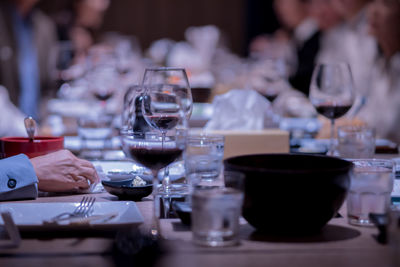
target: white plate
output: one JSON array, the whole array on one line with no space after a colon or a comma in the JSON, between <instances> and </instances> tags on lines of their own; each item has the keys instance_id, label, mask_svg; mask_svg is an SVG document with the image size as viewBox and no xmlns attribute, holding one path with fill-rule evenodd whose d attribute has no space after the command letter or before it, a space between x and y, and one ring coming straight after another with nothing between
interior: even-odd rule
<instances>
[{"instance_id":1,"label":"white plate","mask_svg":"<svg viewBox=\"0 0 400 267\"><path fill-rule=\"evenodd\" d=\"M92 215L103 215L118 212L117 216L105 222L99 221L93 221L89 224L71 225L66 221L59 224L43 224L43 220L49 220L60 213L67 212L72 212L80 204L77 202L32 203L14 203L0 204L0 212L6 211L10 212L17 227L22 231L60 230L67 229L67 230L80 229L110 230L116 228L126 226L136 226L143 223L143 218L135 203L131 201L115 201L111 202L95 202ZM0 216L0 225L5 224Z\"/></svg>"}]
</instances>

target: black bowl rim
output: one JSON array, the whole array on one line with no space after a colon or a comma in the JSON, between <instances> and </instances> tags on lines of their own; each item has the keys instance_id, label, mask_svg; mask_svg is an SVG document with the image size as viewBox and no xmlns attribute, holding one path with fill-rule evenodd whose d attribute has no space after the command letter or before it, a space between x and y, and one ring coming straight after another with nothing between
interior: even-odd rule
<instances>
[{"instance_id":1,"label":"black bowl rim","mask_svg":"<svg viewBox=\"0 0 400 267\"><path fill-rule=\"evenodd\" d=\"M231 160L239 158L261 156L279 156L294 157L323 158L327 158L333 160L344 162L344 166L339 168L330 168L315 170L310 169L306 170L296 170L295 173L299 174L322 173L327 173L348 171L352 169L354 165L352 162L337 157L322 155L299 154L295 153L267 153L263 154L252 154L230 157L224 160L224 166L228 169L232 169L240 171L251 172L258 172L260 171L268 173L289 174L293 174L294 172L293 170L275 169L271 169L260 167L253 167L239 166L228 162Z\"/></svg>"}]
</instances>

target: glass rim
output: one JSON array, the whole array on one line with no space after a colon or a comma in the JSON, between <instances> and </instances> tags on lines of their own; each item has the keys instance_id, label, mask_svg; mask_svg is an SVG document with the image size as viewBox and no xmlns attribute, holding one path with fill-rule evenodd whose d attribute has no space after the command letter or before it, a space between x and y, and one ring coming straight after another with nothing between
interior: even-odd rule
<instances>
[{"instance_id":1,"label":"glass rim","mask_svg":"<svg viewBox=\"0 0 400 267\"><path fill-rule=\"evenodd\" d=\"M348 132L356 132L352 130L370 130L374 132L377 130L373 127L366 125L341 125L343 126L338 126L337 129L338 131L341 130ZM348 130L350 131L347 131Z\"/></svg>"},{"instance_id":2,"label":"glass rim","mask_svg":"<svg viewBox=\"0 0 400 267\"><path fill-rule=\"evenodd\" d=\"M175 67L155 67L151 68L146 68L145 71L182 71L186 72L186 69L185 68Z\"/></svg>"},{"instance_id":3,"label":"glass rim","mask_svg":"<svg viewBox=\"0 0 400 267\"><path fill-rule=\"evenodd\" d=\"M356 158L352 159L345 159L353 163L354 167L353 166L354 169L358 168L369 167L380 167L384 168L391 169L392 173L393 171L394 173L396 164L393 160L389 159L382 159L372 158L368 159L364 158ZM356 163L365 163L370 165L356 165Z\"/></svg>"},{"instance_id":4,"label":"glass rim","mask_svg":"<svg viewBox=\"0 0 400 267\"><path fill-rule=\"evenodd\" d=\"M206 133L201 133L199 134L190 134L187 136L187 140L190 141L203 141L212 142L225 141L225 136L220 134Z\"/></svg>"}]
</instances>

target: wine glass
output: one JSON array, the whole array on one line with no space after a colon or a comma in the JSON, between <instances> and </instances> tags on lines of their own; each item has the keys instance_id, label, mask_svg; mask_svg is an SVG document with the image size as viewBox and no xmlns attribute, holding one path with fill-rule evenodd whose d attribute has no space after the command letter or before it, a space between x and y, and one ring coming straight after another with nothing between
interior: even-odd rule
<instances>
[{"instance_id":1,"label":"wine glass","mask_svg":"<svg viewBox=\"0 0 400 267\"><path fill-rule=\"evenodd\" d=\"M151 169L153 177L153 194L154 200L153 223L151 229L151 235L155 238L160 237L159 215L158 204L159 187L158 172L163 168L169 165L181 156L186 146L186 138L187 132L186 128L177 126L176 128L162 134L158 131L154 131L154 129L148 128L146 132L140 131L128 130L121 132L122 147L126 155L147 168Z\"/></svg>"},{"instance_id":2,"label":"wine glass","mask_svg":"<svg viewBox=\"0 0 400 267\"><path fill-rule=\"evenodd\" d=\"M353 104L355 97L352 74L348 63L320 63L315 67L312 78L309 97L312 104L316 108L317 112L331 120L330 147L327 155L334 155L334 139L335 119L339 118L346 114Z\"/></svg>"},{"instance_id":3,"label":"wine glass","mask_svg":"<svg viewBox=\"0 0 400 267\"><path fill-rule=\"evenodd\" d=\"M100 102L101 106L105 109L106 103L117 91L120 86L120 82L118 79L118 75L117 71L113 67L106 65L101 65L94 68L89 73L86 78L89 84L90 91L95 98Z\"/></svg>"},{"instance_id":4,"label":"wine glass","mask_svg":"<svg viewBox=\"0 0 400 267\"><path fill-rule=\"evenodd\" d=\"M281 93L289 88L287 70L286 64L283 58L266 58L256 67L262 69L262 77L264 78L264 82L263 87L259 89L259 92L272 103L278 96Z\"/></svg>"},{"instance_id":5,"label":"wine glass","mask_svg":"<svg viewBox=\"0 0 400 267\"><path fill-rule=\"evenodd\" d=\"M49 68L48 70L51 74L53 78L56 83L56 87L59 88L63 85L74 81L80 78L85 74L86 70L86 66L83 58L79 57L76 52L76 47L69 41L62 41L52 47L49 52Z\"/></svg>"},{"instance_id":6,"label":"wine glass","mask_svg":"<svg viewBox=\"0 0 400 267\"><path fill-rule=\"evenodd\" d=\"M190 118L193 106L193 102L191 90L185 69L181 68L163 68L150 68L145 71L142 84L145 91L145 95L142 104L143 115L150 126L162 132L163 137L166 131L174 128L178 120L177 117L178 106L182 107L186 123ZM169 177L169 169L167 166L164 171L163 184L163 188L166 193L172 190L172 188Z\"/></svg>"},{"instance_id":7,"label":"wine glass","mask_svg":"<svg viewBox=\"0 0 400 267\"><path fill-rule=\"evenodd\" d=\"M178 97L180 101L187 120L189 120L192 112L193 106L193 102L191 90L188 78L185 69L181 68L172 68L165 67L161 68L150 68L146 69L144 75L142 85L146 93L147 92L161 92L167 94L172 94ZM153 110L148 110L151 112L155 112L158 107L152 106ZM162 130L161 127L157 129Z\"/></svg>"}]
</instances>

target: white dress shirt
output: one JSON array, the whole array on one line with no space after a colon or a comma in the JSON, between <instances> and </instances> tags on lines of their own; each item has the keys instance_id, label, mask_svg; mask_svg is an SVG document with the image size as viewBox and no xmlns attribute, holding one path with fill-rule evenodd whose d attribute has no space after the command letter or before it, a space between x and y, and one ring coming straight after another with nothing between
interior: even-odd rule
<instances>
[{"instance_id":1,"label":"white dress shirt","mask_svg":"<svg viewBox=\"0 0 400 267\"><path fill-rule=\"evenodd\" d=\"M0 137L7 136L27 136L24 124L24 114L16 107L12 104L9 98L8 91L4 87L0 85Z\"/></svg>"},{"instance_id":2,"label":"white dress shirt","mask_svg":"<svg viewBox=\"0 0 400 267\"><path fill-rule=\"evenodd\" d=\"M400 51L388 61L381 59L378 61L370 78L370 89L366 104L361 110L359 114L360 118L365 121L369 125L375 127L377 133L377 137L389 139L400 144Z\"/></svg>"}]
</instances>

